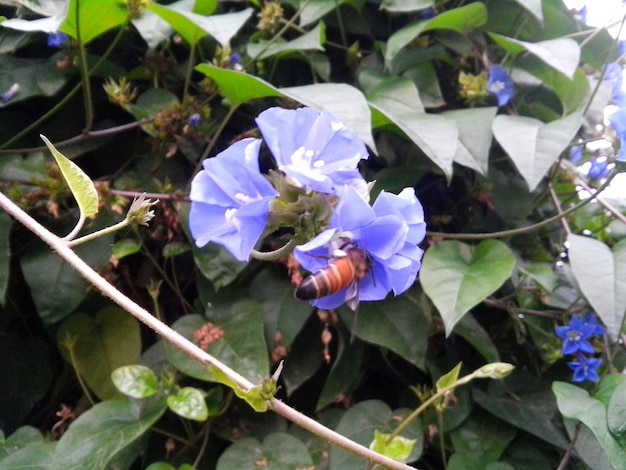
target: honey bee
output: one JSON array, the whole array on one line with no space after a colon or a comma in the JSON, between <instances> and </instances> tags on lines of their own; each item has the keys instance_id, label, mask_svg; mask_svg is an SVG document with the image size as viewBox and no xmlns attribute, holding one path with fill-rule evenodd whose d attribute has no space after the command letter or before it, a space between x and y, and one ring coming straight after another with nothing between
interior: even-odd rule
<instances>
[{"instance_id":1,"label":"honey bee","mask_svg":"<svg viewBox=\"0 0 626 470\"><path fill-rule=\"evenodd\" d=\"M345 302L355 312L359 303L359 281L367 275L370 270L371 262L366 251L357 247L357 245L348 238L342 237L338 239L339 245L333 252L328 265L304 279L295 291L295 298L302 300L310 300L317 299L334 294L347 287Z\"/></svg>"}]
</instances>

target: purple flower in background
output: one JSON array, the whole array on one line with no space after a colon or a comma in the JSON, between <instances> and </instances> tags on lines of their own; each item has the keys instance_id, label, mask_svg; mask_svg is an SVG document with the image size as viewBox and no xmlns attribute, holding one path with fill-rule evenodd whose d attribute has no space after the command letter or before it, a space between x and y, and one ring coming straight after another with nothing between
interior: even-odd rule
<instances>
[{"instance_id":1,"label":"purple flower in background","mask_svg":"<svg viewBox=\"0 0 626 470\"><path fill-rule=\"evenodd\" d=\"M514 91L513 82L503 67L496 65L489 67L489 76L488 83L486 87L487 91L495 95L497 99L499 107L506 105L512 97Z\"/></svg>"},{"instance_id":2,"label":"purple flower in background","mask_svg":"<svg viewBox=\"0 0 626 470\"><path fill-rule=\"evenodd\" d=\"M200 115L197 113L193 113L189 118L188 122L189 126L193 127L197 127L200 121Z\"/></svg>"},{"instance_id":3,"label":"purple flower in background","mask_svg":"<svg viewBox=\"0 0 626 470\"><path fill-rule=\"evenodd\" d=\"M604 158L600 159L601 158L593 158L591 161L591 166L587 174L588 177L594 179L601 179L607 177L610 171L608 159Z\"/></svg>"},{"instance_id":4,"label":"purple flower in background","mask_svg":"<svg viewBox=\"0 0 626 470\"><path fill-rule=\"evenodd\" d=\"M581 382L586 380L594 382L600 379L597 370L600 365L601 365L602 361L601 359L587 357L582 354L577 354L577 361L569 362L568 365L574 372L573 379L574 382Z\"/></svg>"},{"instance_id":5,"label":"purple flower in background","mask_svg":"<svg viewBox=\"0 0 626 470\"><path fill-rule=\"evenodd\" d=\"M616 159L621 162L626 162L626 107L623 107L609 116L608 119L611 125L614 129L616 133L620 140L620 149Z\"/></svg>"},{"instance_id":6,"label":"purple flower in background","mask_svg":"<svg viewBox=\"0 0 626 470\"><path fill-rule=\"evenodd\" d=\"M612 99L614 104L619 107L623 107L626 106L626 94L623 88L623 83L622 66L617 63L611 63L606 66L606 71L603 79L610 84L612 89Z\"/></svg>"},{"instance_id":7,"label":"purple flower in background","mask_svg":"<svg viewBox=\"0 0 626 470\"><path fill-rule=\"evenodd\" d=\"M50 33L48 36L47 43L48 47L60 47L66 42L68 38L67 34L60 32L56 32L54 33Z\"/></svg>"},{"instance_id":8,"label":"purple flower in background","mask_svg":"<svg viewBox=\"0 0 626 470\"><path fill-rule=\"evenodd\" d=\"M240 261L246 261L266 226L270 200L278 194L271 184L259 171L258 154L261 140L248 138L235 143L214 157L206 159L203 163L203 170L194 177L190 190L191 208L189 219L190 231L197 245L201 247L210 242L221 244Z\"/></svg>"},{"instance_id":9,"label":"purple flower in background","mask_svg":"<svg viewBox=\"0 0 626 470\"><path fill-rule=\"evenodd\" d=\"M574 145L570 147L569 158L570 161L575 164L579 163L582 159L582 150L581 146L578 145Z\"/></svg>"},{"instance_id":10,"label":"purple flower in background","mask_svg":"<svg viewBox=\"0 0 626 470\"><path fill-rule=\"evenodd\" d=\"M294 255L304 268L311 272L316 272L328 265L330 256L334 254L338 240L349 240L356 248L366 251L368 259L368 272L359 282L358 300L371 301L384 299L391 290L396 296L408 289L413 283L421 265L422 251L416 244L422 240L425 234L425 223L423 219L423 210L412 189L407 188L398 195L382 192L371 208L353 187L346 187L342 192L342 196L331 218L328 229L306 244L296 247ZM319 299L310 302L319 308L330 309L338 307L346 301L348 286L336 293Z\"/></svg>"},{"instance_id":11,"label":"purple flower in background","mask_svg":"<svg viewBox=\"0 0 626 470\"><path fill-rule=\"evenodd\" d=\"M345 185L355 187L365 200L368 196L367 185L357 168L359 161L368 157L367 149L362 141L331 114L326 111L318 112L311 108L302 108L291 110L274 107L267 110L260 114L256 121L270 150L275 157L278 167L288 178L291 183L298 187L303 187L322 193L339 194Z\"/></svg>"}]
</instances>

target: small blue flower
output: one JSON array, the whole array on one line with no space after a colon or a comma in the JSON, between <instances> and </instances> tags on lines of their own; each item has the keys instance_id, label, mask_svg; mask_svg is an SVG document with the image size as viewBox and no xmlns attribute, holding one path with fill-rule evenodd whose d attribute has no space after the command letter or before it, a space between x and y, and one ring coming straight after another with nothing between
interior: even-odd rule
<instances>
[{"instance_id":1,"label":"small blue flower","mask_svg":"<svg viewBox=\"0 0 626 470\"><path fill-rule=\"evenodd\" d=\"M589 340L596 328L597 327L590 322L584 323L579 316L573 315L568 326L559 326L555 328L556 333L560 338L564 339L563 348L563 354L566 355L581 351L580 352L594 353L595 352Z\"/></svg>"},{"instance_id":2,"label":"small blue flower","mask_svg":"<svg viewBox=\"0 0 626 470\"><path fill-rule=\"evenodd\" d=\"M620 140L620 148L619 152L617 156L617 161L626 162L626 107L623 107L609 116L608 119L611 125L614 129L616 133Z\"/></svg>"},{"instance_id":3,"label":"small blue flower","mask_svg":"<svg viewBox=\"0 0 626 470\"><path fill-rule=\"evenodd\" d=\"M575 164L579 163L582 159L582 147L578 145L574 145L570 147L569 158L570 161Z\"/></svg>"},{"instance_id":4,"label":"small blue flower","mask_svg":"<svg viewBox=\"0 0 626 470\"><path fill-rule=\"evenodd\" d=\"M585 5L579 10L577 12L574 16L577 20L578 19L581 23L586 24L587 18L587 6Z\"/></svg>"},{"instance_id":5,"label":"small blue flower","mask_svg":"<svg viewBox=\"0 0 626 470\"><path fill-rule=\"evenodd\" d=\"M347 238L359 248L366 251L370 262L368 274L359 281L359 300L366 301L382 300L391 290L396 296L408 289L413 283L421 265L422 251L416 244L423 239L426 227L423 218L423 210L412 189L406 189L398 195L382 192L371 208L353 187L345 187L331 218L328 229L306 244L296 247L294 255L304 268L311 272L316 272L327 265L329 256L333 254L336 242L340 238ZM335 294L311 301L313 305L323 309L337 308L345 302L348 286Z\"/></svg>"},{"instance_id":6,"label":"small blue flower","mask_svg":"<svg viewBox=\"0 0 626 470\"><path fill-rule=\"evenodd\" d=\"M362 141L331 114L326 111L319 112L308 107L291 110L274 107L265 111L258 116L256 121L270 150L275 157L278 167L293 185L328 194L339 194L345 185L355 187L365 200L369 197L366 183L357 167L360 160L368 157L367 149Z\"/></svg>"},{"instance_id":7,"label":"small blue flower","mask_svg":"<svg viewBox=\"0 0 626 470\"><path fill-rule=\"evenodd\" d=\"M50 33L48 36L47 43L48 47L60 47L66 42L68 38L67 34L60 32L56 32L54 33Z\"/></svg>"},{"instance_id":8,"label":"small blue flower","mask_svg":"<svg viewBox=\"0 0 626 470\"><path fill-rule=\"evenodd\" d=\"M587 327L591 327L591 336L599 335L603 335L606 333L606 329L602 325L598 323L598 318L594 312L590 312L582 319L582 323Z\"/></svg>"},{"instance_id":9,"label":"small blue flower","mask_svg":"<svg viewBox=\"0 0 626 470\"><path fill-rule=\"evenodd\" d=\"M577 361L569 362L568 365L574 372L573 379L574 382L581 382L586 380L594 382L600 379L596 369L601 365L602 361L601 359L587 357L582 354L577 354Z\"/></svg>"},{"instance_id":10,"label":"small blue flower","mask_svg":"<svg viewBox=\"0 0 626 470\"><path fill-rule=\"evenodd\" d=\"M8 90L0 94L0 102L5 103L6 103L12 99L18 94L20 90L20 86L18 83L14 83Z\"/></svg>"},{"instance_id":11,"label":"small blue flower","mask_svg":"<svg viewBox=\"0 0 626 470\"><path fill-rule=\"evenodd\" d=\"M609 163L606 158L601 159L597 158L593 158L591 161L591 166L586 175L590 178L599 180L606 177L610 173Z\"/></svg>"},{"instance_id":12,"label":"small blue flower","mask_svg":"<svg viewBox=\"0 0 626 470\"><path fill-rule=\"evenodd\" d=\"M258 156L261 140L248 138L235 143L214 157L206 159L203 163L203 170L194 177L190 190L191 208L189 218L190 231L198 246L203 246L210 242L221 244L239 261L246 261L266 226L270 200L279 194L259 170Z\"/></svg>"},{"instance_id":13,"label":"small blue flower","mask_svg":"<svg viewBox=\"0 0 626 470\"><path fill-rule=\"evenodd\" d=\"M189 117L188 124L192 127L197 127L199 123L200 119L200 115L198 113L194 113Z\"/></svg>"},{"instance_id":14,"label":"small blue flower","mask_svg":"<svg viewBox=\"0 0 626 470\"><path fill-rule=\"evenodd\" d=\"M487 91L495 95L497 99L499 107L506 105L513 96L514 90L513 82L503 67L496 65L489 67L489 76L488 83L486 87Z\"/></svg>"}]
</instances>

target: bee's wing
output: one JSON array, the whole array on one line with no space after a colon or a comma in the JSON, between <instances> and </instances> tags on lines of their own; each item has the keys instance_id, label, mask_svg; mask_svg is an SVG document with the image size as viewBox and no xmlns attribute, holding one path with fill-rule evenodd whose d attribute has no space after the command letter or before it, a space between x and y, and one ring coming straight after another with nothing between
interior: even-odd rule
<instances>
[{"instance_id":1,"label":"bee's wing","mask_svg":"<svg viewBox=\"0 0 626 470\"><path fill-rule=\"evenodd\" d=\"M359 280L354 280L347 286L345 298L345 302L348 307L354 311L358 310L359 300Z\"/></svg>"}]
</instances>

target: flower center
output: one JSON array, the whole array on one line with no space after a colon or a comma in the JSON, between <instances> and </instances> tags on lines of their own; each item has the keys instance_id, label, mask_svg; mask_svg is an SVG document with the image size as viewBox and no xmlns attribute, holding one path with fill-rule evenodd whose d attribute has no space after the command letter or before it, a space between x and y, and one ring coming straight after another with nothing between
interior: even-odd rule
<instances>
[{"instance_id":1,"label":"flower center","mask_svg":"<svg viewBox=\"0 0 626 470\"><path fill-rule=\"evenodd\" d=\"M489 88L491 92L496 93L498 93L505 89L505 85L504 82L500 81L496 81L491 84Z\"/></svg>"},{"instance_id":2,"label":"flower center","mask_svg":"<svg viewBox=\"0 0 626 470\"><path fill-rule=\"evenodd\" d=\"M582 335L579 331L575 330L574 330L567 332L568 339L572 341L578 341L581 339Z\"/></svg>"}]
</instances>

